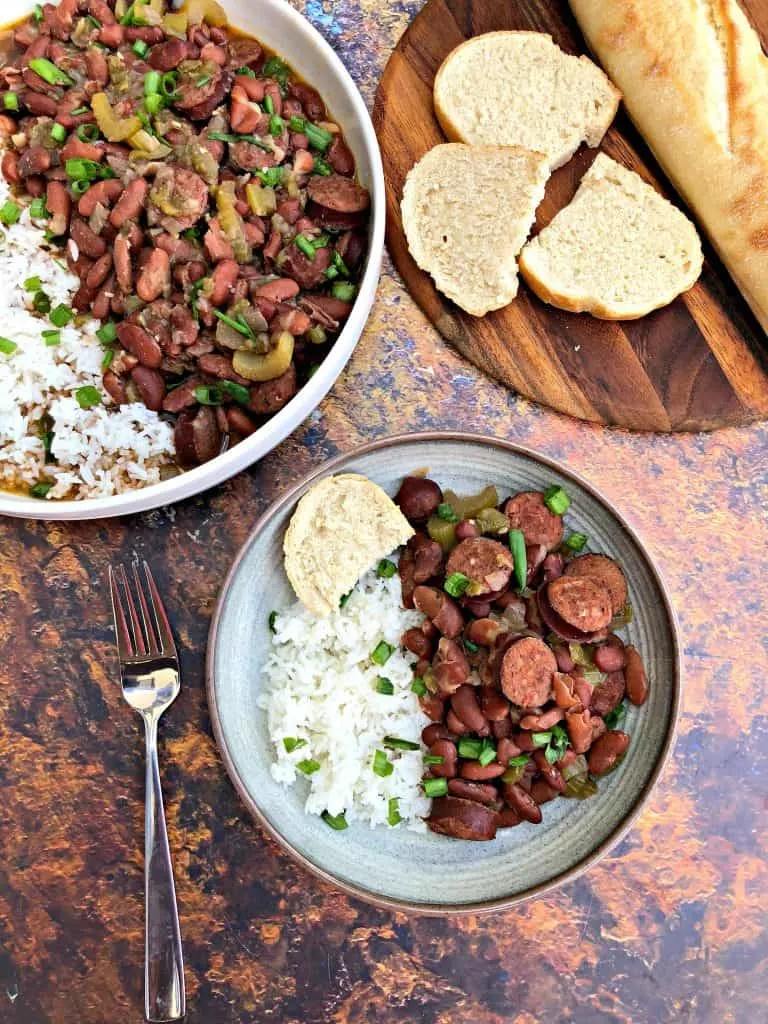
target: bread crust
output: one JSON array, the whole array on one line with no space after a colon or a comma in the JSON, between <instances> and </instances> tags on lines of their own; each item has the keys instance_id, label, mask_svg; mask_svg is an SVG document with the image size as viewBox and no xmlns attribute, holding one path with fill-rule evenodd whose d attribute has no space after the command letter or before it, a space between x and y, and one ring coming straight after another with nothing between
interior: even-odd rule
<instances>
[{"instance_id":1,"label":"bread crust","mask_svg":"<svg viewBox=\"0 0 768 1024\"><path fill-rule=\"evenodd\" d=\"M627 110L673 184L693 210L764 330L768 330L768 60L761 48L759 38L735 0L682 0L664 5L650 0L570 0L570 5L593 52L623 92Z\"/></svg>"}]
</instances>

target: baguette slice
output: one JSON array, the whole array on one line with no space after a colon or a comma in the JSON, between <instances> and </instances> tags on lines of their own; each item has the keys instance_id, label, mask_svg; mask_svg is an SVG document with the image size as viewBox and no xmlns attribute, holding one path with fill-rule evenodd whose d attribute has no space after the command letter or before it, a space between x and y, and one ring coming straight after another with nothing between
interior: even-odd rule
<instances>
[{"instance_id":1,"label":"baguette slice","mask_svg":"<svg viewBox=\"0 0 768 1024\"><path fill-rule=\"evenodd\" d=\"M450 140L476 144L514 145L547 154L551 170L565 164L584 140L592 147L598 146L616 114L621 95L601 69L585 56L578 57L566 54L546 34L520 31L500 31L478 36L463 43L448 56L439 70L434 83L434 106L443 131Z\"/></svg>"},{"instance_id":2,"label":"baguette slice","mask_svg":"<svg viewBox=\"0 0 768 1024\"><path fill-rule=\"evenodd\" d=\"M735 0L690 0L662 3L657 0L570 0L570 5L589 44L625 94L626 108L667 175L693 210L764 329L768 333L768 63L759 38Z\"/></svg>"},{"instance_id":3,"label":"baguette slice","mask_svg":"<svg viewBox=\"0 0 768 1024\"><path fill-rule=\"evenodd\" d=\"M401 208L404 228L410 251L418 265L432 275L438 289L474 317L508 305L517 295L518 285L516 258L529 233L537 207L543 197L548 173L548 160L540 154L513 147L474 147L458 144L443 144L432 149L412 168L405 183Z\"/></svg>"},{"instance_id":4,"label":"baguette slice","mask_svg":"<svg viewBox=\"0 0 768 1024\"><path fill-rule=\"evenodd\" d=\"M338 609L341 598L351 590L367 570L410 538L414 530L395 504L381 488L363 476L351 473L326 478L315 485L301 498L293 515L284 539L285 569L296 595L311 612L321 618Z\"/></svg>"},{"instance_id":5,"label":"baguette slice","mask_svg":"<svg viewBox=\"0 0 768 1024\"><path fill-rule=\"evenodd\" d=\"M692 286L701 273L703 257L700 240L692 223L681 212L634 173L599 152L573 199L522 251L519 268L525 280L540 298L559 308L576 312L586 311L601 319L636 319L664 305Z\"/></svg>"}]
</instances>

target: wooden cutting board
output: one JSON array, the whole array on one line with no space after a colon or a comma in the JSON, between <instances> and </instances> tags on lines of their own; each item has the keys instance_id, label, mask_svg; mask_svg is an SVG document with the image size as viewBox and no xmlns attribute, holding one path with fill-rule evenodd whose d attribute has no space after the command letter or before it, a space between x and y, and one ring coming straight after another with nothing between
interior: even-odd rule
<instances>
[{"instance_id":1,"label":"wooden cutting board","mask_svg":"<svg viewBox=\"0 0 768 1024\"><path fill-rule=\"evenodd\" d=\"M522 282L518 298L506 308L479 319L466 314L436 290L429 275L419 269L408 252L399 209L404 180L412 165L428 150L444 140L432 108L433 79L446 54L466 39L494 29L523 29L548 32L566 52L585 53L586 46L566 2L554 0L430 0L401 39L386 68L375 100L374 121L382 150L387 188L388 245L396 266L412 295L441 333L473 364L521 394L565 413L604 424L659 431L688 431L743 424L768 417L768 340L710 247L705 246L706 264L700 283L670 306L637 321L603 322L586 315L561 312L539 301ZM673 191L622 109L601 148L673 197ZM554 173L536 218L539 230L570 200L596 152L583 146L571 162ZM768 0L743 0L754 24L761 30L764 46L768 32Z\"/></svg>"}]
</instances>

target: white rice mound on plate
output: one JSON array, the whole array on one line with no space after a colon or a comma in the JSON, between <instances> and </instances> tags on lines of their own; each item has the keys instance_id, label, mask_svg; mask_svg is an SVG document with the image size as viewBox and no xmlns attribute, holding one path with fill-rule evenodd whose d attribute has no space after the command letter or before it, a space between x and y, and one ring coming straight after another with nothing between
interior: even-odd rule
<instances>
[{"instance_id":1,"label":"white rice mound on plate","mask_svg":"<svg viewBox=\"0 0 768 1024\"><path fill-rule=\"evenodd\" d=\"M345 812L347 821L388 827L389 800L397 797L402 824L415 831L427 830L422 819L429 814L431 802L421 791L424 749L420 744L420 733L429 722L411 689L415 656L399 648L402 632L423 622L422 614L402 608L399 575L384 580L371 571L362 578L343 608L322 619L314 616L299 602L276 615L272 647L263 670L267 688L259 703L266 709L269 736L274 746L273 779L287 787L297 782L305 798L305 812L318 815L327 810L332 816ZM384 779L373 772L373 757L387 735L419 743L420 749L412 751L385 750L394 771ZM382 667L374 663L370 656L382 639L396 649ZM380 675L393 682L394 695L378 694L374 688ZM307 776L295 767L304 760L318 761L320 768ZM304 740L305 744L289 754L283 742L285 738Z\"/></svg>"},{"instance_id":2,"label":"white rice mound on plate","mask_svg":"<svg viewBox=\"0 0 768 1024\"><path fill-rule=\"evenodd\" d=\"M31 219L25 206L18 223L1 227L0 248L0 336L18 346L11 354L0 353L0 488L25 492L38 483L52 483L47 499L79 499L108 496L159 482L161 468L173 464L173 428L140 402L116 407L102 386L102 363L106 351L94 333L100 323L91 319L79 327L70 325L61 329L59 344L47 346L41 331L55 329L49 319L33 312L33 293L24 290L24 281L37 276L54 309L59 304L69 305L79 282L45 241L43 231ZM53 439L51 449L56 461L47 463L40 419L45 415L52 418ZM96 387L102 403L83 410L76 396L79 388ZM11 197L6 181L0 177L0 207Z\"/></svg>"}]
</instances>

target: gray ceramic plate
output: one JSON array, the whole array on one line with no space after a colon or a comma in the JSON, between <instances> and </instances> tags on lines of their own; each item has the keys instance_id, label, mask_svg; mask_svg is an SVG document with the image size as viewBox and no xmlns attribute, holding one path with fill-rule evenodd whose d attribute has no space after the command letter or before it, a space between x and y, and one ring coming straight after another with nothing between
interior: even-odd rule
<instances>
[{"instance_id":1,"label":"gray ceramic plate","mask_svg":"<svg viewBox=\"0 0 768 1024\"><path fill-rule=\"evenodd\" d=\"M432 913L476 912L507 907L573 878L617 843L629 828L658 777L672 745L680 699L680 657L676 622L665 587L639 539L591 486L556 463L509 443L459 434L421 434L377 442L324 464L270 507L258 523L239 554L223 588L210 633L208 657L208 695L215 735L229 774L247 806L272 835L304 866L351 894L389 907ZM298 499L318 479L339 471L362 473L394 495L403 476L419 467L425 469L442 485L460 493L474 493L492 482L501 494L559 484L571 495L570 525L589 535L590 549L607 553L620 561L627 575L635 617L627 632L644 657L650 680L650 696L642 709L631 708L624 727L633 736L628 755L619 769L600 784L600 794L584 802L559 800L545 806L543 823L504 830L490 843L468 843L430 834L352 826L342 833L331 830L318 818L303 814L301 791L285 789L273 781L269 772L270 752L264 713L258 706L261 665L269 643L268 616L271 609L288 606L294 598L283 569L282 537Z\"/></svg>"}]
</instances>

